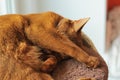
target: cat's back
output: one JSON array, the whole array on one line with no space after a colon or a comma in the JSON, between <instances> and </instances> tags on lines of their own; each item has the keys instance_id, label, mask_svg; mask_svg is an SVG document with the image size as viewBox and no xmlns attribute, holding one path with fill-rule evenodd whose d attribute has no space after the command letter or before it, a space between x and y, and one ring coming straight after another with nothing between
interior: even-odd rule
<instances>
[{"instance_id":1,"label":"cat's back","mask_svg":"<svg viewBox=\"0 0 120 80\"><path fill-rule=\"evenodd\" d=\"M39 13L35 14L31 14L25 15L28 19L30 22L30 23L35 24L41 25L39 24L41 24L45 26L50 25L48 26L53 25L51 26L56 25L57 25L57 24L63 17L60 15L53 12L49 12L51 11L47 12Z\"/></svg>"},{"instance_id":2,"label":"cat's back","mask_svg":"<svg viewBox=\"0 0 120 80\"><path fill-rule=\"evenodd\" d=\"M40 13L28 14L24 15L20 14L13 14L1 15L0 18L0 28L6 27L7 29L7 27L18 26L25 24L34 24L41 25L41 24L45 26L49 26L52 25L50 26L57 25L59 21L63 18L62 16L53 12L49 12L51 11L47 12Z\"/></svg>"},{"instance_id":3,"label":"cat's back","mask_svg":"<svg viewBox=\"0 0 120 80\"><path fill-rule=\"evenodd\" d=\"M25 15L26 17L32 21L35 20L40 20L45 21L46 20L47 21L51 19L61 19L62 17L62 16L56 13L48 11L49 12L45 12L39 13L29 14Z\"/></svg>"}]
</instances>

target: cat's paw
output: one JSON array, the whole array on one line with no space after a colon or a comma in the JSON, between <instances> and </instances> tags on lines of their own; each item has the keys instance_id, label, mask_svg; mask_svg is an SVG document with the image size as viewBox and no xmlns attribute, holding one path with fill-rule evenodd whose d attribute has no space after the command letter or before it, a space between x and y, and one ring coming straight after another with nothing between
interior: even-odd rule
<instances>
[{"instance_id":1,"label":"cat's paw","mask_svg":"<svg viewBox=\"0 0 120 80\"><path fill-rule=\"evenodd\" d=\"M96 68L100 63L99 59L97 57L89 56L88 61L87 63L86 63L88 67Z\"/></svg>"},{"instance_id":2,"label":"cat's paw","mask_svg":"<svg viewBox=\"0 0 120 80\"><path fill-rule=\"evenodd\" d=\"M49 58L48 59L44 61L43 65L41 67L41 71L46 72L51 72L55 67L57 63L57 60L55 56L49 56Z\"/></svg>"}]
</instances>

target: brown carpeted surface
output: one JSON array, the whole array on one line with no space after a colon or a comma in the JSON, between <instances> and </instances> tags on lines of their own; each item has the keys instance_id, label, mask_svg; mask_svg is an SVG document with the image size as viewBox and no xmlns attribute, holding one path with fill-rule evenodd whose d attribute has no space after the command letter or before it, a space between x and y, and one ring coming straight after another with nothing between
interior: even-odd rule
<instances>
[{"instance_id":1,"label":"brown carpeted surface","mask_svg":"<svg viewBox=\"0 0 120 80\"><path fill-rule=\"evenodd\" d=\"M87 67L84 63L81 63L73 59L69 59L69 60L62 61L62 62L58 64L54 71L52 75L53 76L55 80L77 80L83 78L92 78L98 80L105 80L104 77L105 79L105 74L103 70L99 68L94 69L88 68Z\"/></svg>"}]
</instances>

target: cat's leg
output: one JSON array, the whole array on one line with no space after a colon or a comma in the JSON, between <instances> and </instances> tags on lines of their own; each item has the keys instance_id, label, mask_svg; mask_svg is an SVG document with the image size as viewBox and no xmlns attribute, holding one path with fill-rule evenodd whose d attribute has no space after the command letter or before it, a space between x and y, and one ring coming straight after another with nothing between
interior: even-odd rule
<instances>
[{"instance_id":1,"label":"cat's leg","mask_svg":"<svg viewBox=\"0 0 120 80\"><path fill-rule=\"evenodd\" d=\"M41 52L39 48L35 46L31 46L25 43L26 42L21 42L19 46L16 51L16 56L15 54L16 59L25 64L31 67L36 70L40 70L39 71L41 70L45 72L50 71L51 71L56 64L57 62L56 58L53 56L49 56L48 58L48 55L43 55L45 54ZM46 60L43 60L43 58L45 58L47 56Z\"/></svg>"},{"instance_id":2,"label":"cat's leg","mask_svg":"<svg viewBox=\"0 0 120 80\"><path fill-rule=\"evenodd\" d=\"M97 67L97 66L99 63L99 59L95 57L91 56L90 56L83 50L75 44L66 36L59 33L58 33L56 29L45 30L44 28L40 29L42 30L42 32L38 31L37 32L36 34L36 29L31 31L32 33L27 34L28 39L30 40L35 44L40 47L44 47L43 48L51 50L59 53L60 54L64 54L68 56L72 57L78 60L78 61L86 63L88 66L93 67Z\"/></svg>"},{"instance_id":3,"label":"cat's leg","mask_svg":"<svg viewBox=\"0 0 120 80\"><path fill-rule=\"evenodd\" d=\"M57 63L57 58L55 56L51 55L44 55L47 57L44 61L40 68L41 71L44 72L51 72L55 67Z\"/></svg>"}]
</instances>

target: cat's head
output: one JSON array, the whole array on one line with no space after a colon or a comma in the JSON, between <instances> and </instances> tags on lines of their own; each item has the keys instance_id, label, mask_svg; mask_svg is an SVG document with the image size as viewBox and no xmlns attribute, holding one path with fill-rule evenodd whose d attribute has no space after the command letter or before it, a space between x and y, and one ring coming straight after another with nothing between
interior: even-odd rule
<instances>
[{"instance_id":1,"label":"cat's head","mask_svg":"<svg viewBox=\"0 0 120 80\"><path fill-rule=\"evenodd\" d=\"M66 35L75 43L85 50L90 49L97 53L97 51L94 45L88 36L84 34L85 33L81 31L84 26L88 21L90 18L85 18L77 20L71 20L64 18L59 22L58 27L57 27L60 32L65 34ZM78 40L80 41L75 41ZM88 51L89 53L89 50Z\"/></svg>"},{"instance_id":2,"label":"cat's head","mask_svg":"<svg viewBox=\"0 0 120 80\"><path fill-rule=\"evenodd\" d=\"M75 36L75 35L80 33L83 27L88 21L90 18L85 18L77 20L72 20L64 18L61 20L60 21L58 25L58 29L59 31L64 33L68 35L69 37L74 36Z\"/></svg>"}]
</instances>

